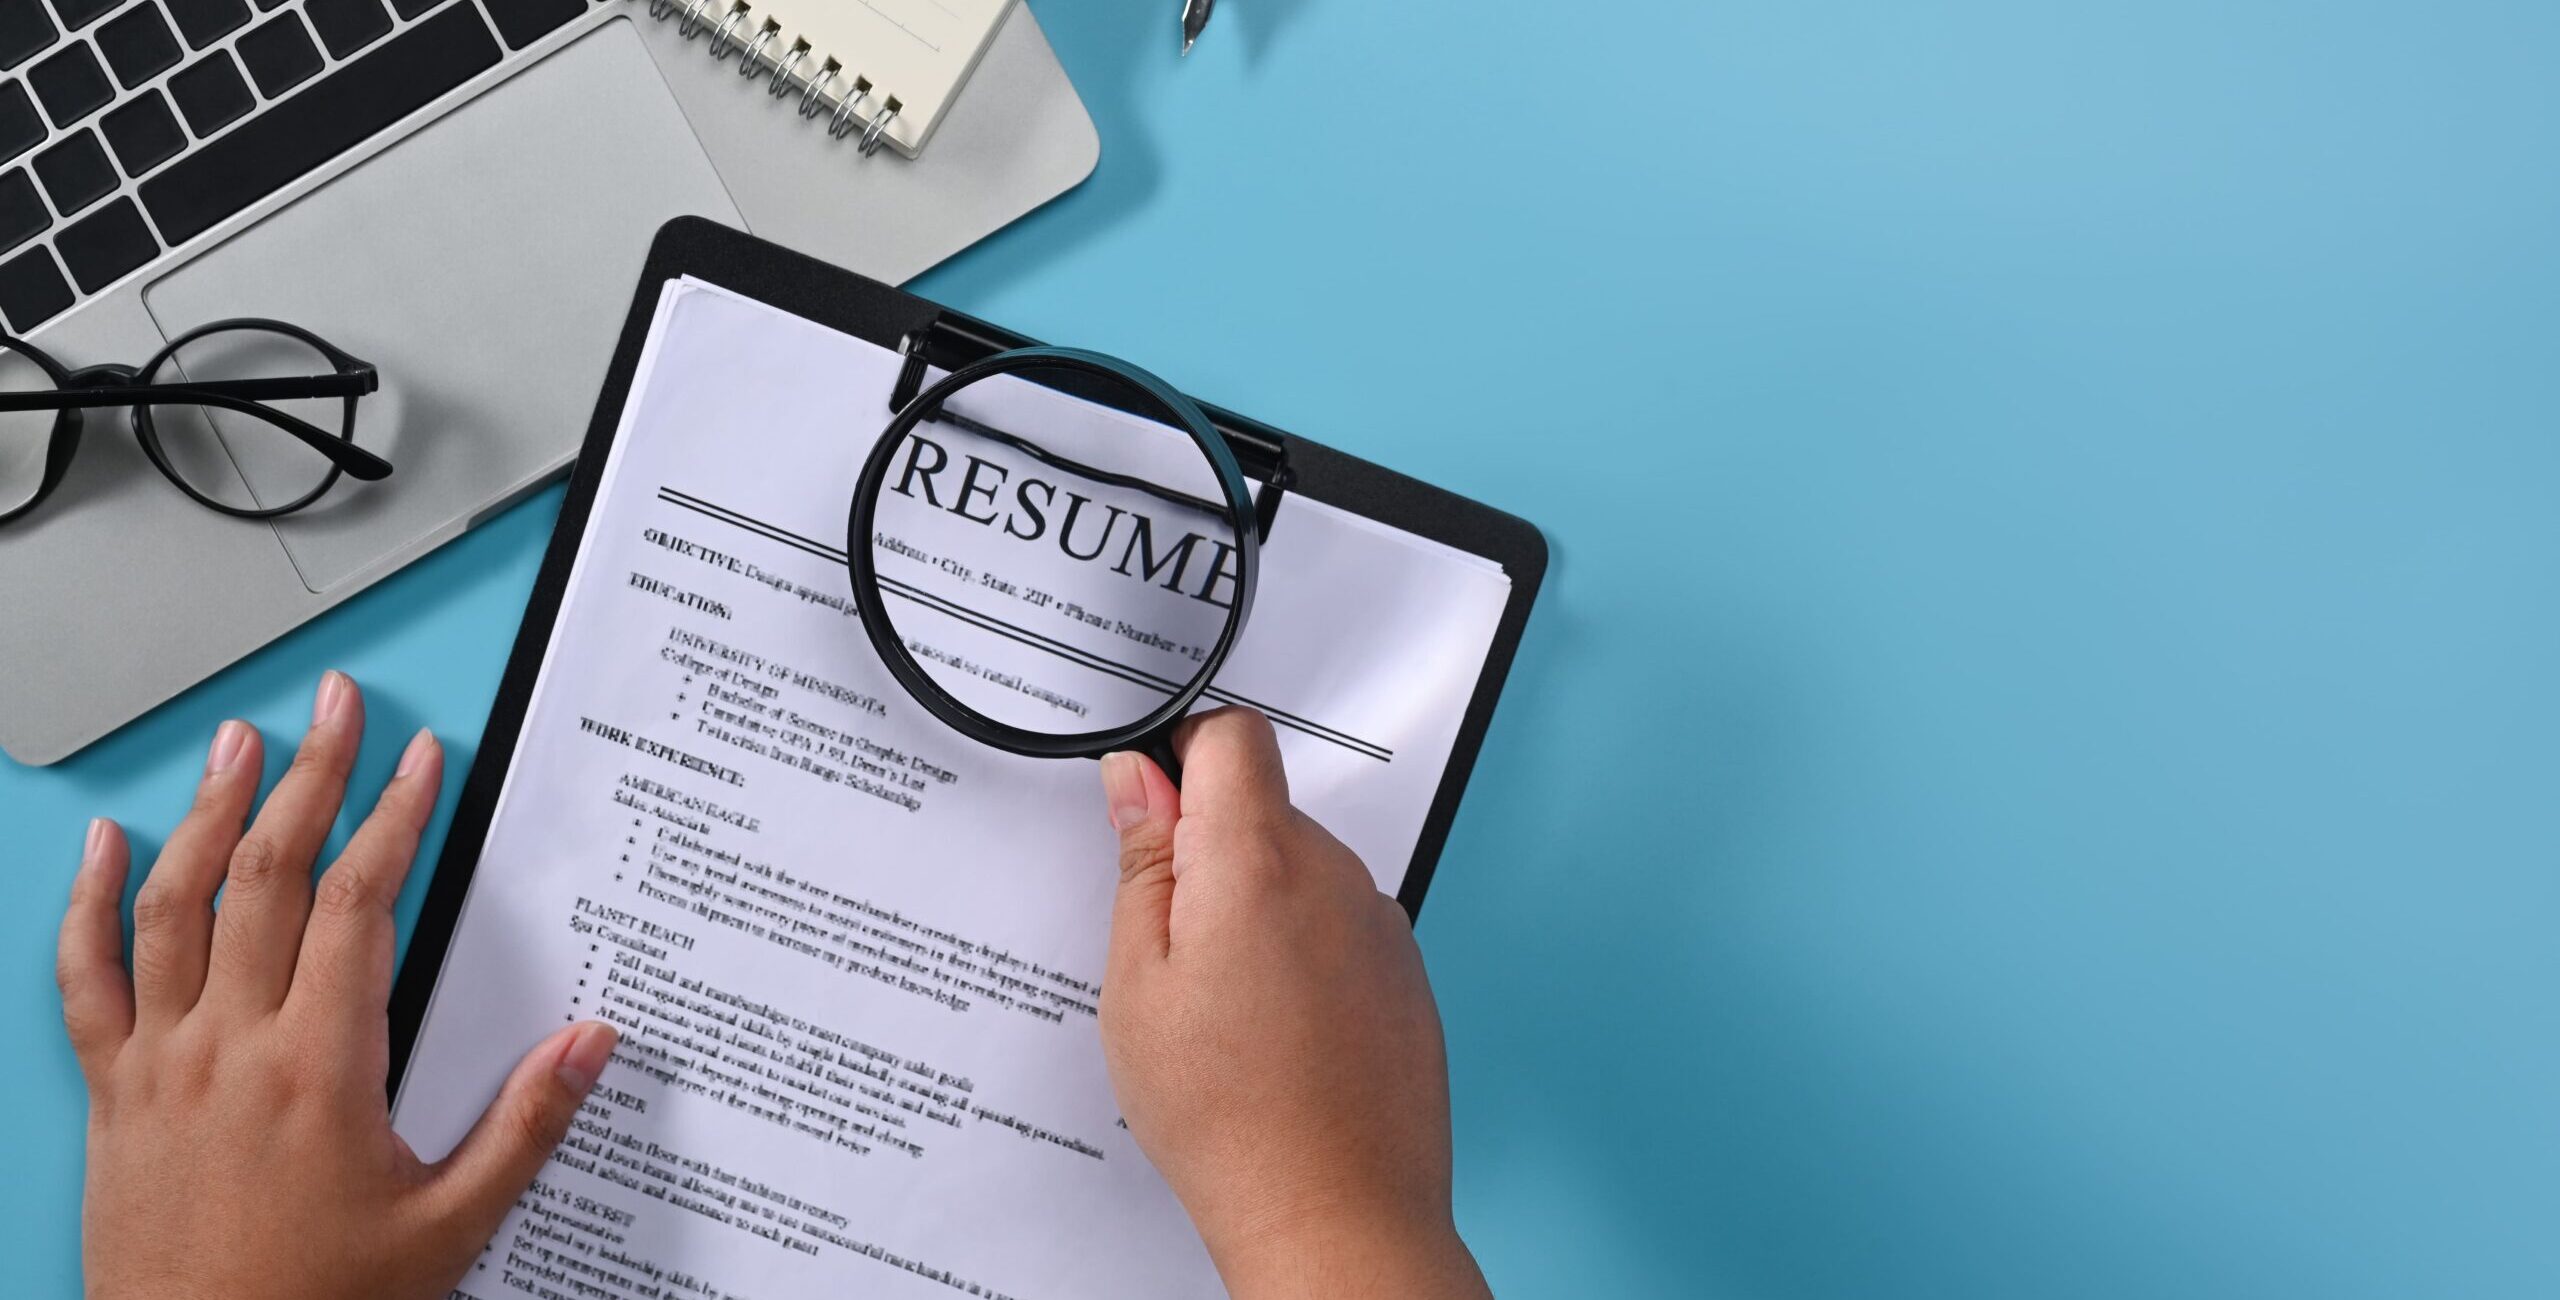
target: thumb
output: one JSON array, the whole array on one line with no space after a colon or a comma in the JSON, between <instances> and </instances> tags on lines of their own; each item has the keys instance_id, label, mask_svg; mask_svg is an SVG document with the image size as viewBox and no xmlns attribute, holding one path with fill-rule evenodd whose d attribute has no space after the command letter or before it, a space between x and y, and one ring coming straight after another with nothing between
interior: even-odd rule
<instances>
[{"instance_id":1,"label":"thumb","mask_svg":"<svg viewBox=\"0 0 2560 1300\"><path fill-rule=\"evenodd\" d=\"M1120 880L1113 913L1109 966L1118 970L1134 962L1162 959L1168 953L1170 909L1175 886L1174 837L1181 795L1153 760L1129 751L1107 754L1101 761L1102 782L1112 824L1120 836Z\"/></svg>"},{"instance_id":2,"label":"thumb","mask_svg":"<svg viewBox=\"0 0 2560 1300\"><path fill-rule=\"evenodd\" d=\"M480 1223L492 1234L508 1208L520 1197L569 1130L573 1118L610 1057L619 1035L610 1025L589 1020L556 1032L529 1052L513 1070L496 1097L458 1147L436 1169L455 1215Z\"/></svg>"}]
</instances>

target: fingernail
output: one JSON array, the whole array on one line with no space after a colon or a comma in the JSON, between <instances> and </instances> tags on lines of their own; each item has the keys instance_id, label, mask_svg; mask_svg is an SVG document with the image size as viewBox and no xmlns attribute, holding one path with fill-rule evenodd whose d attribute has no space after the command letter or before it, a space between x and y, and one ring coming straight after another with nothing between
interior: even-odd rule
<instances>
[{"instance_id":1,"label":"fingernail","mask_svg":"<svg viewBox=\"0 0 2560 1300\"><path fill-rule=\"evenodd\" d=\"M407 745L395 771L395 778L409 776L423 764L435 743L429 730L421 728Z\"/></svg>"},{"instance_id":2,"label":"fingernail","mask_svg":"<svg viewBox=\"0 0 2560 1300\"><path fill-rule=\"evenodd\" d=\"M102 849L108 833L109 821L104 818L93 818L88 828L82 861L84 869L95 866L102 858Z\"/></svg>"},{"instance_id":3,"label":"fingernail","mask_svg":"<svg viewBox=\"0 0 2560 1300\"><path fill-rule=\"evenodd\" d=\"M315 697L312 721L314 726L333 720L343 710L352 682L344 673L330 669L322 677Z\"/></svg>"},{"instance_id":4,"label":"fingernail","mask_svg":"<svg viewBox=\"0 0 2560 1300\"><path fill-rule=\"evenodd\" d=\"M581 1026L555 1068L556 1078L571 1092L582 1095L590 1089L609 1060L618 1035L611 1026L598 1022Z\"/></svg>"},{"instance_id":5,"label":"fingernail","mask_svg":"<svg viewBox=\"0 0 2560 1300\"><path fill-rule=\"evenodd\" d=\"M1101 761L1102 778L1112 826L1118 832L1145 823L1149 816L1149 801L1141 763L1137 755L1126 752L1114 752L1104 756Z\"/></svg>"},{"instance_id":6,"label":"fingernail","mask_svg":"<svg viewBox=\"0 0 2560 1300\"><path fill-rule=\"evenodd\" d=\"M218 774L229 770L238 758L245 745L248 734L247 724L238 720L227 720L219 726L208 755L206 775Z\"/></svg>"}]
</instances>

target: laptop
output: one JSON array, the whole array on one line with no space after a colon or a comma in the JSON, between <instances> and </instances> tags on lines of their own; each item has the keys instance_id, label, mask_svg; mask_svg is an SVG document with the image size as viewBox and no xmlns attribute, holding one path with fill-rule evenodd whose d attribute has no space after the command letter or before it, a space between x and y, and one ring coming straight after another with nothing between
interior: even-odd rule
<instances>
[{"instance_id":1,"label":"laptop","mask_svg":"<svg viewBox=\"0 0 2560 1300\"><path fill-rule=\"evenodd\" d=\"M643 0L0 0L0 321L67 368L140 364L188 330L231 317L288 321L379 367L382 387L361 404L356 441L395 466L381 482L343 481L310 507L275 520L239 519L191 502L146 459L123 411L92 411L70 474L38 508L0 528L0 749L23 764L53 763L467 530L565 472L580 442L652 235L676 215L706 216L890 282L903 281L1078 183L1099 157L1093 124L1028 10L1017 4L921 157L865 156L704 36L701 23L653 20Z\"/></svg>"}]
</instances>

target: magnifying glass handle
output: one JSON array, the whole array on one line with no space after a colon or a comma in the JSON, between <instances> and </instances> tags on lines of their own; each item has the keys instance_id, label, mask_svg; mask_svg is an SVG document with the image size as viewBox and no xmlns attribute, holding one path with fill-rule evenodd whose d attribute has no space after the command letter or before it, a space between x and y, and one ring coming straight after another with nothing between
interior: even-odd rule
<instances>
[{"instance_id":1,"label":"magnifying glass handle","mask_svg":"<svg viewBox=\"0 0 2560 1300\"><path fill-rule=\"evenodd\" d=\"M1158 765L1175 788L1180 789L1182 782L1182 764L1172 748L1169 730L1158 734L1147 741L1144 752Z\"/></svg>"}]
</instances>

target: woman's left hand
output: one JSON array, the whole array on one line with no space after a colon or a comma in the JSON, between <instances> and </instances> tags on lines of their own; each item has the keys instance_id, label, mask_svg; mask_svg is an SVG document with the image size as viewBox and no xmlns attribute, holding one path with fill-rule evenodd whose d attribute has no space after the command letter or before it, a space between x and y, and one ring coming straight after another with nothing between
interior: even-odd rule
<instances>
[{"instance_id":1,"label":"woman's left hand","mask_svg":"<svg viewBox=\"0 0 2560 1300\"><path fill-rule=\"evenodd\" d=\"M362 731L363 704L353 681L333 671L320 683L312 726L285 775L249 825L263 767L261 739L245 722L226 722L215 738L192 809L169 838L135 902L132 972L124 962L120 911L130 852L120 828L94 822L61 932L59 972L66 1025L90 1091L83 1258L90 1300L430 1300L453 1289L556 1146L613 1049L613 1030L593 1022L563 1028L525 1056L479 1123L447 1160L427 1165L391 1129L385 1092L394 905L442 783L442 750L424 731L411 742L375 808L313 890L311 868L339 811Z\"/></svg>"}]
</instances>

